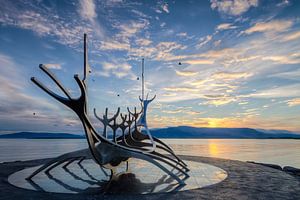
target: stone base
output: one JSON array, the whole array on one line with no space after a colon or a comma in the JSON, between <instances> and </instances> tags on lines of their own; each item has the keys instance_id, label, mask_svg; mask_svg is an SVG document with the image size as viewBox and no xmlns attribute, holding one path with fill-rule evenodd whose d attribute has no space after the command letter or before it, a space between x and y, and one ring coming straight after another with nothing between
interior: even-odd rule
<instances>
[{"instance_id":1,"label":"stone base","mask_svg":"<svg viewBox=\"0 0 300 200\"><path fill-rule=\"evenodd\" d=\"M157 167L145 161L134 159L129 159L129 168L128 172L125 165L118 167L119 173L109 182L110 170L102 169L92 160L90 159L84 161L81 163L74 162L66 168L62 167L64 163L47 173L43 172L38 174L30 180L25 179L36 170L40 166L27 168L16 172L8 177L8 182L17 187L31 190L56 193L74 193L97 194L101 193L120 194L134 193L139 194L159 193L181 191L201 188L221 182L227 177L227 173L223 170L217 167L199 162L191 161L186 161L190 170L188 173L191 176L185 179L185 185L181 185L175 180ZM183 174L173 169L170 169L182 179L185 178Z\"/></svg>"},{"instance_id":2,"label":"stone base","mask_svg":"<svg viewBox=\"0 0 300 200\"><path fill-rule=\"evenodd\" d=\"M259 165L238 161L214 158L187 156L179 156L186 160L204 163L218 167L227 172L228 176L225 180L219 183L198 189L187 190L183 191L164 193L156 193L147 195L141 194L123 194L119 195L115 194L92 193L79 193L75 194L55 193L36 191L19 188L10 184L8 181L8 177L12 174L17 172L23 169L38 166L50 160L48 159L20 162L0 163L0 200L7 200L16 199L21 200L26 199L31 200L38 199L49 200L47 199L64 200L81 200L83 199L92 200L96 199L137 200L149 199L154 200L179 199L205 199L209 200L220 199L234 199L238 200L245 199L269 199L282 200L293 199L297 200L300 199L300 182L297 178L282 171Z\"/></svg>"}]
</instances>

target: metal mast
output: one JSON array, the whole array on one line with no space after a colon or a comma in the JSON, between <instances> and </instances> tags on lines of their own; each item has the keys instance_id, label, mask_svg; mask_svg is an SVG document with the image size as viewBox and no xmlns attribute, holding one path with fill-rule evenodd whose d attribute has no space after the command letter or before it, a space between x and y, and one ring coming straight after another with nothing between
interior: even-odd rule
<instances>
[{"instance_id":1,"label":"metal mast","mask_svg":"<svg viewBox=\"0 0 300 200\"><path fill-rule=\"evenodd\" d=\"M87 44L87 34L84 34L84 76L83 80L85 84L86 84L85 82L87 78L89 71L88 66L88 62L87 58L88 59Z\"/></svg>"},{"instance_id":2,"label":"metal mast","mask_svg":"<svg viewBox=\"0 0 300 200\"><path fill-rule=\"evenodd\" d=\"M90 69L89 70L88 59L87 43L87 35L85 32L84 37L84 75L83 80L84 86L86 89L86 93L87 91L87 80ZM87 114L88 112L88 104L87 99L86 97L86 101L85 108ZM87 96L87 93L86 94Z\"/></svg>"},{"instance_id":3,"label":"metal mast","mask_svg":"<svg viewBox=\"0 0 300 200\"><path fill-rule=\"evenodd\" d=\"M142 99L144 102L144 58L142 58Z\"/></svg>"}]
</instances>

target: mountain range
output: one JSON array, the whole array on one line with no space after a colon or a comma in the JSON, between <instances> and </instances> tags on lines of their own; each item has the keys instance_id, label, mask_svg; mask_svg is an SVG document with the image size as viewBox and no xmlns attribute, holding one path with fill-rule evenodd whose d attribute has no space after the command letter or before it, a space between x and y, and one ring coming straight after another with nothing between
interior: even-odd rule
<instances>
[{"instance_id":1,"label":"mountain range","mask_svg":"<svg viewBox=\"0 0 300 200\"><path fill-rule=\"evenodd\" d=\"M284 130L266 130L262 129L242 128L203 128L184 126L179 126L177 127L171 127L155 129L151 130L152 135L161 138L196 138L200 139L202 138L207 139L211 138L226 139L285 139L289 138L294 139L300 139L300 134ZM2 138L11 139L15 138L32 139L80 139L85 138L85 136L76 134L66 133L58 133L36 132L17 132L19 133L4 134L0 135L0 139Z\"/></svg>"}]
</instances>

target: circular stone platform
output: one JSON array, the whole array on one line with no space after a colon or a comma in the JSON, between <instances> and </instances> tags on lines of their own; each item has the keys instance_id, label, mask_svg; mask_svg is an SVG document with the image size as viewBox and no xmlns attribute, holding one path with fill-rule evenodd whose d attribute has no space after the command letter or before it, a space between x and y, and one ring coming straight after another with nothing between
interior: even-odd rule
<instances>
[{"instance_id":1,"label":"circular stone platform","mask_svg":"<svg viewBox=\"0 0 300 200\"><path fill-rule=\"evenodd\" d=\"M226 171L228 175L226 179L219 183L198 189L188 190L176 192L164 193L156 193L147 195L131 194L105 194L97 192L93 193L79 193L75 194L43 192L30 190L16 187L8 182L8 177L12 174L23 169L40 165L49 161L51 159L44 159L28 161L16 162L0 163L0 200L7 200L15 199L22 200L53 200L96 200L100 199L127 200L157 200L182 199L197 200L195 199L213 200L228 199L232 200L251 199L258 199L262 200L266 199L279 200L300 200L300 178L298 177L292 176L282 171L264 166L233 160L195 156L179 156L183 159L191 161L200 162L218 167Z\"/></svg>"},{"instance_id":2,"label":"circular stone platform","mask_svg":"<svg viewBox=\"0 0 300 200\"><path fill-rule=\"evenodd\" d=\"M158 193L177 191L182 191L201 188L221 182L227 177L227 173L220 168L204 163L192 161L185 161L191 171L187 173L191 176L184 180L186 185L179 185L177 181L167 175L157 167L145 161L134 159L130 159L129 164L129 170L126 174L122 173L108 186L110 171L108 170L103 171L93 160L89 159L84 161L80 164L74 162L66 168L62 168L63 164L55 168L48 173L41 172L30 181L25 179L36 170L39 166L27 168L16 172L9 176L8 181L11 184L21 188L38 191L58 193L94 193L98 192L114 193L118 194L123 193L135 193L139 194ZM125 165L118 168L121 172L125 171L126 167ZM182 174L173 169L174 173L179 175L179 177L184 178Z\"/></svg>"}]
</instances>

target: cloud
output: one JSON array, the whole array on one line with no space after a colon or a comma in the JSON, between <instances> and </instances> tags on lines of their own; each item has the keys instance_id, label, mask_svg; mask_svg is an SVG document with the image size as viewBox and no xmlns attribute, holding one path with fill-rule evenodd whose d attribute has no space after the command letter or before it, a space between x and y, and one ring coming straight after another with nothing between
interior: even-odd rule
<instances>
[{"instance_id":1,"label":"cloud","mask_svg":"<svg viewBox=\"0 0 300 200\"><path fill-rule=\"evenodd\" d=\"M178 35L176 36L183 37L187 37L187 33L186 32L182 32L175 35Z\"/></svg>"},{"instance_id":2,"label":"cloud","mask_svg":"<svg viewBox=\"0 0 300 200\"><path fill-rule=\"evenodd\" d=\"M300 31L297 31L293 32L284 36L283 39L283 41L287 42L288 41L295 40L300 38Z\"/></svg>"},{"instance_id":3,"label":"cloud","mask_svg":"<svg viewBox=\"0 0 300 200\"><path fill-rule=\"evenodd\" d=\"M178 109L174 110L165 110L161 111L164 113L171 114L176 114L180 113L184 115L191 115L193 116L202 114L205 112L199 112L190 110L188 110L192 108L180 107Z\"/></svg>"},{"instance_id":4,"label":"cloud","mask_svg":"<svg viewBox=\"0 0 300 200\"><path fill-rule=\"evenodd\" d=\"M300 98L293 98L295 99L291 99L286 101L288 105L288 106L293 107L291 106L296 106L300 105Z\"/></svg>"},{"instance_id":5,"label":"cloud","mask_svg":"<svg viewBox=\"0 0 300 200\"><path fill-rule=\"evenodd\" d=\"M219 98L210 100L205 102L205 103L202 104L204 105L215 105L216 107L231 103L232 102L236 101L236 98L230 97L222 97L224 98Z\"/></svg>"},{"instance_id":6,"label":"cloud","mask_svg":"<svg viewBox=\"0 0 300 200\"><path fill-rule=\"evenodd\" d=\"M194 76L198 74L198 72L188 71L181 71L175 70L177 75L182 76Z\"/></svg>"},{"instance_id":7,"label":"cloud","mask_svg":"<svg viewBox=\"0 0 300 200\"><path fill-rule=\"evenodd\" d=\"M136 43L141 46L147 46L151 44L153 42L151 40L142 38L137 38L139 39L135 40Z\"/></svg>"},{"instance_id":8,"label":"cloud","mask_svg":"<svg viewBox=\"0 0 300 200\"><path fill-rule=\"evenodd\" d=\"M210 41L212 40L212 35L208 35L205 37L200 38L200 43L195 47L200 48L206 44Z\"/></svg>"},{"instance_id":9,"label":"cloud","mask_svg":"<svg viewBox=\"0 0 300 200\"><path fill-rule=\"evenodd\" d=\"M163 113L172 114L182 113L184 111L179 109L177 110L164 110L162 111Z\"/></svg>"},{"instance_id":10,"label":"cloud","mask_svg":"<svg viewBox=\"0 0 300 200\"><path fill-rule=\"evenodd\" d=\"M79 13L83 19L88 19L86 20L94 21L97 16L96 12L96 8L94 0L81 0L79 1L80 5Z\"/></svg>"},{"instance_id":11,"label":"cloud","mask_svg":"<svg viewBox=\"0 0 300 200\"><path fill-rule=\"evenodd\" d=\"M236 26L234 26L230 23L222 23L224 24L219 24L216 29L217 30L223 30L234 29L238 27Z\"/></svg>"},{"instance_id":12,"label":"cloud","mask_svg":"<svg viewBox=\"0 0 300 200\"><path fill-rule=\"evenodd\" d=\"M158 1L158 6L159 7L155 8L155 12L160 14L164 12L166 13L170 13L169 9L169 5L167 3L159 2Z\"/></svg>"},{"instance_id":13,"label":"cloud","mask_svg":"<svg viewBox=\"0 0 300 200\"><path fill-rule=\"evenodd\" d=\"M159 50L167 52L170 52L177 49L183 49L186 47L182 45L175 42L161 42L156 46Z\"/></svg>"},{"instance_id":14,"label":"cloud","mask_svg":"<svg viewBox=\"0 0 300 200\"><path fill-rule=\"evenodd\" d=\"M278 7L284 7L290 5L290 1L288 0L283 0L283 1L275 5Z\"/></svg>"},{"instance_id":15,"label":"cloud","mask_svg":"<svg viewBox=\"0 0 300 200\"><path fill-rule=\"evenodd\" d=\"M204 100L205 99L209 99L208 100L199 104L200 105L212 105L219 106L227 104L233 102L237 101L237 98L229 95L221 94L205 94L207 95L203 95Z\"/></svg>"},{"instance_id":16,"label":"cloud","mask_svg":"<svg viewBox=\"0 0 300 200\"><path fill-rule=\"evenodd\" d=\"M115 41L111 40L109 41L104 41L100 42L100 48L103 50L115 50L122 51L127 50L127 52L130 48L130 44L128 43L122 43L118 41Z\"/></svg>"},{"instance_id":17,"label":"cloud","mask_svg":"<svg viewBox=\"0 0 300 200\"><path fill-rule=\"evenodd\" d=\"M113 7L119 5L123 3L123 0L106 0L105 4L108 6Z\"/></svg>"},{"instance_id":18,"label":"cloud","mask_svg":"<svg viewBox=\"0 0 300 200\"><path fill-rule=\"evenodd\" d=\"M243 78L244 79L252 76L253 75L252 73L244 72L218 72L214 74L213 74L212 78L215 79L225 81L230 81Z\"/></svg>"},{"instance_id":19,"label":"cloud","mask_svg":"<svg viewBox=\"0 0 300 200\"><path fill-rule=\"evenodd\" d=\"M270 75L270 77L276 77L284 79L297 80L299 80L300 76L300 69L296 70L294 70L281 72L275 73Z\"/></svg>"},{"instance_id":20,"label":"cloud","mask_svg":"<svg viewBox=\"0 0 300 200\"><path fill-rule=\"evenodd\" d=\"M190 115L200 115L204 113L205 112L192 111L191 109L190 111L186 111L183 113Z\"/></svg>"},{"instance_id":21,"label":"cloud","mask_svg":"<svg viewBox=\"0 0 300 200\"><path fill-rule=\"evenodd\" d=\"M40 97L36 97L34 93L29 95L27 91L32 91L31 85L28 85L29 81L24 74L20 69L22 69L11 57L0 53L0 103L0 119L1 129L4 130L20 131L29 130L29 131L36 130L45 130L50 127L55 123L60 123L67 114L63 112L59 112L60 108L58 104L53 104L46 99ZM61 116L57 116L57 112L61 113Z\"/></svg>"},{"instance_id":22,"label":"cloud","mask_svg":"<svg viewBox=\"0 0 300 200\"><path fill-rule=\"evenodd\" d=\"M291 97L296 97L300 96L300 92L299 87L300 89L300 84L290 84L292 85L280 86L275 88L258 91L254 93L248 95L244 95L243 97L247 97L262 98L272 98Z\"/></svg>"},{"instance_id":23,"label":"cloud","mask_svg":"<svg viewBox=\"0 0 300 200\"><path fill-rule=\"evenodd\" d=\"M185 49L187 47L181 44L176 43L178 42L161 42L156 45L156 49L154 57L154 59L159 60L169 61L173 60L177 60L179 58L170 53L172 52L172 51Z\"/></svg>"},{"instance_id":24,"label":"cloud","mask_svg":"<svg viewBox=\"0 0 300 200\"><path fill-rule=\"evenodd\" d=\"M148 46L152 41L145 39L138 38L137 35L140 32L144 29L146 29L149 24L149 20L140 20L138 21L131 21L127 23L119 23L119 22L113 25L119 32L118 32L110 38L108 38L104 41L101 41L99 47L101 50L122 51L130 51L133 49L131 43L132 39L135 39L135 43L139 45L143 45Z\"/></svg>"},{"instance_id":25,"label":"cloud","mask_svg":"<svg viewBox=\"0 0 300 200\"><path fill-rule=\"evenodd\" d=\"M159 61L169 61L178 60L182 58L181 56L177 56L173 54L173 52L185 49L187 46L180 44L176 42L160 42L154 46L151 41L151 45L135 47L131 47L128 52L129 56L140 58L141 56L147 58ZM148 43L150 42L145 41Z\"/></svg>"},{"instance_id":26,"label":"cloud","mask_svg":"<svg viewBox=\"0 0 300 200\"><path fill-rule=\"evenodd\" d=\"M126 77L133 80L133 79L137 78L136 77L131 70L132 67L127 63L123 62L103 62L102 65L102 71L95 71L94 74L96 75L108 77L111 75L115 75L117 78L121 78Z\"/></svg>"},{"instance_id":27,"label":"cloud","mask_svg":"<svg viewBox=\"0 0 300 200\"><path fill-rule=\"evenodd\" d=\"M271 61L275 63L284 64L296 64L300 63L300 53L299 55L297 54L290 54L292 55L288 55L282 56L284 55L271 56L267 56L262 58L262 60L269 61Z\"/></svg>"},{"instance_id":28,"label":"cloud","mask_svg":"<svg viewBox=\"0 0 300 200\"><path fill-rule=\"evenodd\" d=\"M214 46L216 47L220 45L222 41L223 40L218 40L214 42Z\"/></svg>"},{"instance_id":29,"label":"cloud","mask_svg":"<svg viewBox=\"0 0 300 200\"><path fill-rule=\"evenodd\" d=\"M199 59L195 60L186 60L183 62L191 65L210 65L214 63L214 62L213 60L205 59Z\"/></svg>"},{"instance_id":30,"label":"cloud","mask_svg":"<svg viewBox=\"0 0 300 200\"><path fill-rule=\"evenodd\" d=\"M164 12L169 13L169 11L168 4L163 4L162 7L161 7Z\"/></svg>"},{"instance_id":31,"label":"cloud","mask_svg":"<svg viewBox=\"0 0 300 200\"><path fill-rule=\"evenodd\" d=\"M293 21L291 20L272 20L274 21L264 22L259 22L257 23L253 26L242 32L246 34L251 34L256 32L267 33L276 33L283 32L287 30L293 25Z\"/></svg>"},{"instance_id":32,"label":"cloud","mask_svg":"<svg viewBox=\"0 0 300 200\"><path fill-rule=\"evenodd\" d=\"M221 13L223 13L229 15L237 16L242 14L249 10L252 7L257 7L258 5L258 0L211 0L211 7L213 10L216 9Z\"/></svg>"},{"instance_id":33,"label":"cloud","mask_svg":"<svg viewBox=\"0 0 300 200\"><path fill-rule=\"evenodd\" d=\"M134 36L139 32L144 29L146 29L149 24L149 21L145 19L137 21L133 21L125 23L113 25L121 31L116 35L116 38L120 39L125 40L125 41Z\"/></svg>"},{"instance_id":34,"label":"cloud","mask_svg":"<svg viewBox=\"0 0 300 200\"><path fill-rule=\"evenodd\" d=\"M198 90L194 88L182 87L167 87L162 89L166 90L164 91L177 92L197 92Z\"/></svg>"},{"instance_id":35,"label":"cloud","mask_svg":"<svg viewBox=\"0 0 300 200\"><path fill-rule=\"evenodd\" d=\"M167 23L163 22L160 24L160 28L161 26L162 28L166 26L166 24Z\"/></svg>"},{"instance_id":36,"label":"cloud","mask_svg":"<svg viewBox=\"0 0 300 200\"><path fill-rule=\"evenodd\" d=\"M155 12L157 13L161 13L163 12L159 9L155 9Z\"/></svg>"},{"instance_id":37,"label":"cloud","mask_svg":"<svg viewBox=\"0 0 300 200\"><path fill-rule=\"evenodd\" d=\"M30 30L42 37L49 36L54 36L54 40L59 43L66 45L70 47L77 47L81 44L82 40L82 33L84 32L90 35L93 35L90 33L95 32L95 28L92 24L88 23L82 21L77 19L69 18L66 13L64 17L60 17L55 9L42 9L41 7L37 7L34 3L29 2L25 4L21 2L10 3L12 2L6 2L1 5L0 19L0 23L7 26L11 26L27 30Z\"/></svg>"},{"instance_id":38,"label":"cloud","mask_svg":"<svg viewBox=\"0 0 300 200\"><path fill-rule=\"evenodd\" d=\"M201 87L206 85L208 81L209 82L213 80L207 79L201 79L203 80L198 80L190 82L189 84L196 87Z\"/></svg>"}]
</instances>

